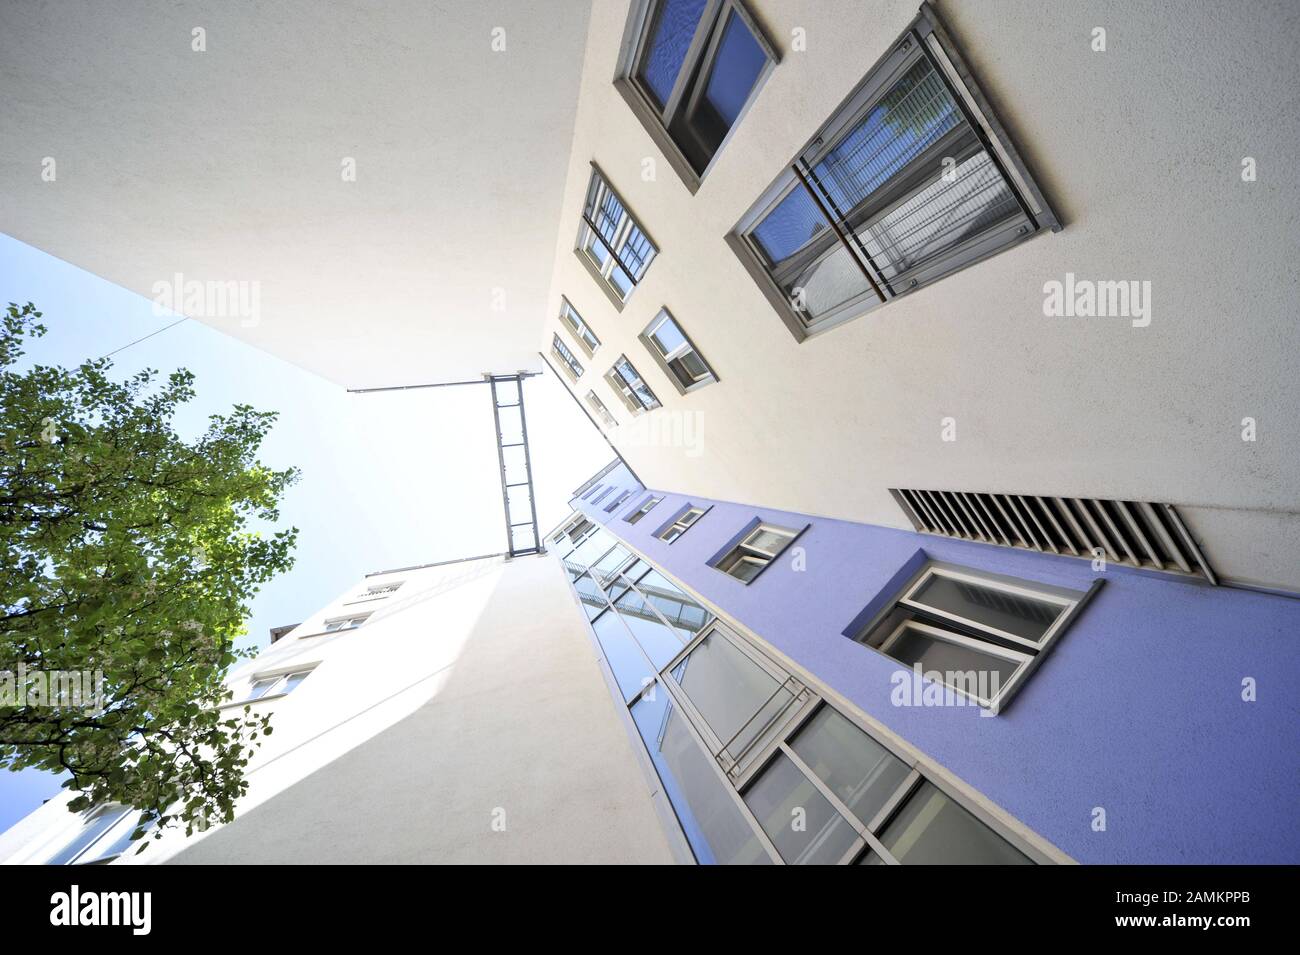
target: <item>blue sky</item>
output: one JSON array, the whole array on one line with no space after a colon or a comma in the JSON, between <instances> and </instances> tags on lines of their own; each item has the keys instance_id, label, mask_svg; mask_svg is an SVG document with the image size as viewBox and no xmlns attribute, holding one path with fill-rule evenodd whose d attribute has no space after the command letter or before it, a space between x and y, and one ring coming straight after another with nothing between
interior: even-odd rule
<instances>
[{"instance_id":1,"label":"blue sky","mask_svg":"<svg viewBox=\"0 0 1300 955\"><path fill-rule=\"evenodd\" d=\"M270 627L299 622L369 571L503 551L505 532L491 404L486 385L358 395L191 319L114 355L114 374L121 378L149 366L164 373L182 366L195 372L197 396L175 422L181 435L192 436L205 429L208 416L240 402L281 413L260 457L270 467L298 466L303 475L283 501L280 525L299 527L296 562L291 572L269 583L253 601L244 646L266 646ZM48 335L31 343L23 362L70 365L108 353L168 325L178 316L156 315L152 302L0 233L0 302L34 302L43 313ZM566 515L568 494L612 458L612 451L550 371L526 383L525 398L539 522L543 533ZM59 780L47 773L0 773L0 832L59 790Z\"/></svg>"}]
</instances>

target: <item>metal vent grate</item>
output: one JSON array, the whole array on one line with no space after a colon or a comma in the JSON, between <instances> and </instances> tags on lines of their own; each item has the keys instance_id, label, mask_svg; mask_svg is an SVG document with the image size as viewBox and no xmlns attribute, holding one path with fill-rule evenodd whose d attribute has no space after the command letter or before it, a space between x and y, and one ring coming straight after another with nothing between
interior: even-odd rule
<instances>
[{"instance_id":1,"label":"metal vent grate","mask_svg":"<svg viewBox=\"0 0 1300 955\"><path fill-rule=\"evenodd\" d=\"M1217 578L1173 505L1133 501L908 489L889 489L917 531L1000 545L1091 559L1100 550L1111 561L1129 566L1199 576L1217 585Z\"/></svg>"}]
</instances>

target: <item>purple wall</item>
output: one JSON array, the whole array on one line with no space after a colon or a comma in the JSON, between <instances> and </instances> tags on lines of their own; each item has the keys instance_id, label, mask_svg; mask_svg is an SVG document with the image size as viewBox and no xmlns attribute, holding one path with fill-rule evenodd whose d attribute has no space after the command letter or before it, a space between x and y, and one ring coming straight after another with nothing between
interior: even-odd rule
<instances>
[{"instance_id":1,"label":"purple wall","mask_svg":"<svg viewBox=\"0 0 1300 955\"><path fill-rule=\"evenodd\" d=\"M1300 863L1300 828L1295 819L1300 776L1300 600L1196 583L1112 564L1100 575L1086 561L662 492L665 499L635 526L621 520L647 497L636 492L612 515L599 508L583 510L878 720L1082 863ZM1106 581L1000 716L983 718L976 707L894 707L890 679L900 665L841 635L849 624L921 550L935 559L1083 591L1099 576ZM788 553L747 586L706 565L708 560L755 516L792 528L812 523L796 544L806 552L806 571L795 572ZM687 502L714 507L671 546L654 538L656 530ZM1106 832L1091 830L1093 807L1106 809ZM1257 681L1257 702L1241 700L1245 676Z\"/></svg>"}]
</instances>

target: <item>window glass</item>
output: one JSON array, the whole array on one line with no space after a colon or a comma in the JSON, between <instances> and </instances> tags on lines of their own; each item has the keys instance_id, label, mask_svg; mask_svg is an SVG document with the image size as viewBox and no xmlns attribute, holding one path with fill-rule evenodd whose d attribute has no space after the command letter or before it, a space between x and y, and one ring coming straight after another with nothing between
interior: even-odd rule
<instances>
[{"instance_id":1,"label":"window glass","mask_svg":"<svg viewBox=\"0 0 1300 955\"><path fill-rule=\"evenodd\" d=\"M766 62L766 55L752 34L738 16L732 14L728 18L705 93L705 101L715 114L724 136L737 119ZM723 137L718 137L718 142L710 144L715 151Z\"/></svg>"},{"instance_id":2,"label":"window glass","mask_svg":"<svg viewBox=\"0 0 1300 955\"><path fill-rule=\"evenodd\" d=\"M604 595L589 574L585 574L576 580L574 585L589 620L593 619L606 609L606 601Z\"/></svg>"},{"instance_id":3,"label":"window glass","mask_svg":"<svg viewBox=\"0 0 1300 955\"><path fill-rule=\"evenodd\" d=\"M661 111L667 103L706 5L706 0L663 0L659 5L647 51L640 75Z\"/></svg>"},{"instance_id":4,"label":"window glass","mask_svg":"<svg viewBox=\"0 0 1300 955\"><path fill-rule=\"evenodd\" d=\"M631 713L685 834L698 861L703 864L767 864L771 861L708 754L701 749L671 702L669 695L662 687L656 687L631 706Z\"/></svg>"},{"instance_id":5,"label":"window glass","mask_svg":"<svg viewBox=\"0 0 1300 955\"><path fill-rule=\"evenodd\" d=\"M925 671L954 671L979 673L984 672L997 676L996 686L1005 686L1022 663L960 643L944 640L908 625L898 637L880 648L885 653L910 667L919 663Z\"/></svg>"},{"instance_id":6,"label":"window glass","mask_svg":"<svg viewBox=\"0 0 1300 955\"><path fill-rule=\"evenodd\" d=\"M279 676L254 680L245 699L252 700L257 699L269 692L271 688L279 682Z\"/></svg>"},{"instance_id":7,"label":"window glass","mask_svg":"<svg viewBox=\"0 0 1300 955\"><path fill-rule=\"evenodd\" d=\"M823 705L816 715L802 728L790 744L795 753L858 818L865 825L869 824L910 773L908 766L880 745L830 706Z\"/></svg>"},{"instance_id":8,"label":"window glass","mask_svg":"<svg viewBox=\"0 0 1300 955\"><path fill-rule=\"evenodd\" d=\"M675 349L686 344L685 338L674 321L665 317L655 328L650 336L663 355L667 355Z\"/></svg>"},{"instance_id":9,"label":"window glass","mask_svg":"<svg viewBox=\"0 0 1300 955\"><path fill-rule=\"evenodd\" d=\"M76 857L126 815L129 810L122 806L114 806L95 811L71 841L46 861L47 865L64 865L73 862Z\"/></svg>"},{"instance_id":10,"label":"window glass","mask_svg":"<svg viewBox=\"0 0 1300 955\"><path fill-rule=\"evenodd\" d=\"M913 601L1034 641L1040 640L1064 609L1060 605L1008 592L999 588L984 586L938 573L932 573L912 597Z\"/></svg>"},{"instance_id":11,"label":"window glass","mask_svg":"<svg viewBox=\"0 0 1300 955\"><path fill-rule=\"evenodd\" d=\"M778 754L744 794L744 799L785 861L790 864L836 864L859 838L856 831L834 808L798 768L783 754Z\"/></svg>"},{"instance_id":12,"label":"window glass","mask_svg":"<svg viewBox=\"0 0 1300 955\"><path fill-rule=\"evenodd\" d=\"M881 841L901 864L979 864L986 865L1033 864L1030 860L993 831L927 781L923 783L881 834Z\"/></svg>"},{"instance_id":13,"label":"window glass","mask_svg":"<svg viewBox=\"0 0 1300 955\"><path fill-rule=\"evenodd\" d=\"M616 603L625 623L654 665L656 670L664 668L685 646L685 637L681 632L663 623L635 590L628 590Z\"/></svg>"},{"instance_id":14,"label":"window glass","mask_svg":"<svg viewBox=\"0 0 1300 955\"><path fill-rule=\"evenodd\" d=\"M794 698L790 690L727 639L714 630L673 671L673 675L721 743L736 759L789 704Z\"/></svg>"},{"instance_id":15,"label":"window glass","mask_svg":"<svg viewBox=\"0 0 1300 955\"><path fill-rule=\"evenodd\" d=\"M617 613L607 611L595 620L592 624L611 669L626 701L632 701L654 676L654 672Z\"/></svg>"},{"instance_id":16,"label":"window glass","mask_svg":"<svg viewBox=\"0 0 1300 955\"><path fill-rule=\"evenodd\" d=\"M286 694L291 692L306 679L311 671L303 671L294 673L288 674L278 692Z\"/></svg>"}]
</instances>

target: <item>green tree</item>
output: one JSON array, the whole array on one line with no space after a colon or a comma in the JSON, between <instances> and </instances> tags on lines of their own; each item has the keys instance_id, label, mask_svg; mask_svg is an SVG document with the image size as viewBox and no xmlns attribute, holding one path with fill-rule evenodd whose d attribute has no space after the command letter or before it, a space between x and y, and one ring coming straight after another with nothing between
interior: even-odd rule
<instances>
[{"instance_id":1,"label":"green tree","mask_svg":"<svg viewBox=\"0 0 1300 955\"><path fill-rule=\"evenodd\" d=\"M229 703L222 676L244 653L234 647L257 587L290 567L297 528L258 534L252 522L276 522L280 498L298 472L270 470L255 457L277 415L237 404L228 415L211 415L206 433L189 443L171 427L177 408L194 397L193 374L182 368L163 379L149 369L120 382L109 379L109 359L89 360L74 370L37 364L20 374L12 370L27 340L46 333L34 306L9 304L0 332L0 600L0 671L8 671L11 690L20 666L29 674L96 671L103 673L102 709L83 699L78 707L0 696L0 766L13 770L32 767L68 773L74 812L112 801L143 809L142 822L189 832L232 819L235 800L247 790L244 768L270 721Z\"/></svg>"}]
</instances>

